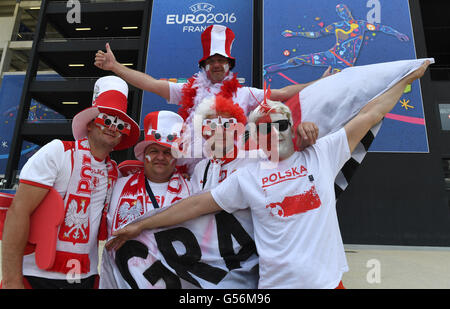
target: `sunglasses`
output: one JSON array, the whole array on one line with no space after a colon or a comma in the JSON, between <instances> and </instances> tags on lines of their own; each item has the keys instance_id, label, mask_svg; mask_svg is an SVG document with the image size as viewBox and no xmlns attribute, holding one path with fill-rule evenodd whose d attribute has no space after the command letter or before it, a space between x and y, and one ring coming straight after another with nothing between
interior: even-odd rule
<instances>
[{"instance_id":1,"label":"sunglasses","mask_svg":"<svg viewBox=\"0 0 450 309\"><path fill-rule=\"evenodd\" d=\"M122 120L116 116L112 116L104 113L100 113L95 120L95 123L101 126L106 127L111 130L120 132L122 134L129 135L131 130L131 128L130 124Z\"/></svg>"},{"instance_id":2,"label":"sunglasses","mask_svg":"<svg viewBox=\"0 0 450 309\"><path fill-rule=\"evenodd\" d=\"M163 136L158 132L154 130L150 133L152 134L156 141L160 141ZM166 136L167 141L172 142L176 140L178 136L176 135L178 134L174 133Z\"/></svg>"},{"instance_id":3,"label":"sunglasses","mask_svg":"<svg viewBox=\"0 0 450 309\"><path fill-rule=\"evenodd\" d=\"M203 131L210 131L215 130L220 126L225 129L229 129L237 124L237 120L234 118L226 118L219 116L217 118L209 119L204 119L202 125Z\"/></svg>"},{"instance_id":4,"label":"sunglasses","mask_svg":"<svg viewBox=\"0 0 450 309\"><path fill-rule=\"evenodd\" d=\"M269 135L271 132L272 126L276 125L277 126L277 130L280 132L286 131L290 126L290 124L289 120L285 119L281 120L279 120L274 122L266 123L262 123L258 124L258 133L265 135Z\"/></svg>"}]
</instances>

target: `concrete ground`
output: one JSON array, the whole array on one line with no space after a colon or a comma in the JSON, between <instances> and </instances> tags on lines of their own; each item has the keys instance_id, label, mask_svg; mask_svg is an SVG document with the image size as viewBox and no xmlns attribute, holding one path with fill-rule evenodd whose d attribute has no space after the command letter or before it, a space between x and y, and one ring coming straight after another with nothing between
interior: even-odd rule
<instances>
[{"instance_id":1,"label":"concrete ground","mask_svg":"<svg viewBox=\"0 0 450 309\"><path fill-rule=\"evenodd\" d=\"M346 254L349 267L349 271L343 275L343 284L348 289L450 289L450 247L419 247L385 246L351 245L345 245ZM2 278L0 269L0 279Z\"/></svg>"},{"instance_id":2,"label":"concrete ground","mask_svg":"<svg viewBox=\"0 0 450 309\"><path fill-rule=\"evenodd\" d=\"M450 289L450 247L418 247L384 246L346 245L345 247L349 270L343 277L344 286L349 289Z\"/></svg>"}]
</instances>

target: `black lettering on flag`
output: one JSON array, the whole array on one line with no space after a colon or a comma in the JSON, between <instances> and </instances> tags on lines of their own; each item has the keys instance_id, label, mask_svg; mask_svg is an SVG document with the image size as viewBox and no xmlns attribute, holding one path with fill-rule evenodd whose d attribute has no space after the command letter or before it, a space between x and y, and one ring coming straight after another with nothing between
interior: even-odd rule
<instances>
[{"instance_id":1,"label":"black lettering on flag","mask_svg":"<svg viewBox=\"0 0 450 309\"><path fill-rule=\"evenodd\" d=\"M139 288L136 282L130 272L128 266L128 260L134 257L139 257L145 259L148 254L148 250L147 246L140 242L135 240L128 240L116 251L115 262L121 274L125 281L129 284L132 289L137 289Z\"/></svg>"},{"instance_id":2,"label":"black lettering on flag","mask_svg":"<svg viewBox=\"0 0 450 309\"><path fill-rule=\"evenodd\" d=\"M162 262L158 260L149 267L143 274L146 279L153 285L162 278L166 285L166 289L181 289L181 283L179 277L174 274L162 264Z\"/></svg>"},{"instance_id":3,"label":"black lettering on flag","mask_svg":"<svg viewBox=\"0 0 450 309\"><path fill-rule=\"evenodd\" d=\"M217 224L217 228L219 247L220 253L224 260L228 269L230 270L240 268L240 262L246 260L252 255L257 253L255 244L253 240L234 216L224 211L221 211L215 215ZM234 251L233 246L232 235L241 246L241 248L237 254Z\"/></svg>"},{"instance_id":4,"label":"black lettering on flag","mask_svg":"<svg viewBox=\"0 0 450 309\"><path fill-rule=\"evenodd\" d=\"M158 248L163 255L166 261L176 272L181 278L199 287L201 287L197 280L193 278L190 274L191 273L207 281L217 284L226 276L227 272L219 268L214 267L200 261L202 256L200 247L193 233L186 228L180 227L158 232L154 234ZM180 241L187 251L182 255L179 255L173 245L174 241Z\"/></svg>"},{"instance_id":5,"label":"black lettering on flag","mask_svg":"<svg viewBox=\"0 0 450 309\"><path fill-rule=\"evenodd\" d=\"M131 288L135 289L139 288L136 282L130 272L128 266L128 260L134 257L138 257L144 259L148 256L148 247L144 244L136 240L129 240L116 252L115 261L120 272L125 281L129 284ZM163 279L167 289L181 289L181 284L180 279L162 264L161 261L157 261L142 274L153 286L158 280Z\"/></svg>"}]
</instances>

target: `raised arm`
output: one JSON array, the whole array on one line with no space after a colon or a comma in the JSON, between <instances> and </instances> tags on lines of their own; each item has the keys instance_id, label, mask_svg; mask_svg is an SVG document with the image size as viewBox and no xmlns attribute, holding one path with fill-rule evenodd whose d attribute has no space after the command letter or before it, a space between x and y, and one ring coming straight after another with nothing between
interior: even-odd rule
<instances>
[{"instance_id":1,"label":"raised arm","mask_svg":"<svg viewBox=\"0 0 450 309\"><path fill-rule=\"evenodd\" d=\"M313 32L303 31L305 32L298 32L290 30L284 30L281 35L287 38L299 36L313 39L332 34L334 34L335 26L335 24L331 24L324 28L319 31Z\"/></svg>"},{"instance_id":2,"label":"raised arm","mask_svg":"<svg viewBox=\"0 0 450 309\"><path fill-rule=\"evenodd\" d=\"M407 35L400 32L389 26L380 24L370 24L366 23L366 26L369 31L380 31L386 34L394 36L399 40L403 42L405 42L409 41L409 37Z\"/></svg>"},{"instance_id":3,"label":"raised arm","mask_svg":"<svg viewBox=\"0 0 450 309\"><path fill-rule=\"evenodd\" d=\"M347 136L349 147L351 152L355 149L357 145L369 130L376 124L383 119L386 114L392 110L402 95L406 86L418 78L422 77L430 63L427 59L416 71L415 71L405 77L383 94L374 99L364 106L358 114L344 126Z\"/></svg>"},{"instance_id":4,"label":"raised arm","mask_svg":"<svg viewBox=\"0 0 450 309\"><path fill-rule=\"evenodd\" d=\"M201 194L184 199L165 210L155 215L134 223L132 223L113 233L114 238L106 243L106 249L119 249L127 240L137 237L143 230L170 226L175 225L206 214L222 210L218 204L214 200L210 192Z\"/></svg>"},{"instance_id":5,"label":"raised arm","mask_svg":"<svg viewBox=\"0 0 450 309\"><path fill-rule=\"evenodd\" d=\"M169 82L164 80L158 80L149 75L148 74L131 69L119 63L116 59L110 47L109 43L106 43L106 53L100 50L96 52L94 65L101 69L111 71L123 79L128 83L140 89L154 93L162 97L167 100L170 100L170 95Z\"/></svg>"}]
</instances>

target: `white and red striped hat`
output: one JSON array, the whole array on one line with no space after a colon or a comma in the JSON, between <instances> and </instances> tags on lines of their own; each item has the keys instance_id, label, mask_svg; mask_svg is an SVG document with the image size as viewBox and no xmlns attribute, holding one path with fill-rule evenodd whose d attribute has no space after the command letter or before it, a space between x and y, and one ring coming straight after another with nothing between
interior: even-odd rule
<instances>
[{"instance_id":1,"label":"white and red striped hat","mask_svg":"<svg viewBox=\"0 0 450 309\"><path fill-rule=\"evenodd\" d=\"M139 126L132 118L127 115L127 106L128 86L126 82L117 76L106 76L98 79L95 84L92 102L92 107L87 108L75 115L72 121L72 131L73 135L76 140L86 137L88 132L87 129L87 124L94 119L102 112L111 116L116 116L123 121L129 123L131 127L129 135L123 135L121 142L113 150L120 150L128 148L134 145L139 139L140 131Z\"/></svg>"},{"instance_id":2,"label":"white and red striped hat","mask_svg":"<svg viewBox=\"0 0 450 309\"><path fill-rule=\"evenodd\" d=\"M201 40L203 48L203 58L199 62L199 66L202 67L205 60L210 57L218 54L227 58L230 60L230 70L235 66L235 58L231 56L231 51L233 42L235 38L233 31L229 28L225 26L221 25L211 25L205 29L201 36Z\"/></svg>"},{"instance_id":3,"label":"white and red striped hat","mask_svg":"<svg viewBox=\"0 0 450 309\"><path fill-rule=\"evenodd\" d=\"M179 144L181 140L181 136L184 122L183 118L176 113L169 111L157 111L147 114L144 120L144 140L137 144L134 149L135 156L139 161L144 161L144 152L148 145L155 143L170 148L176 151L179 151Z\"/></svg>"}]
</instances>

